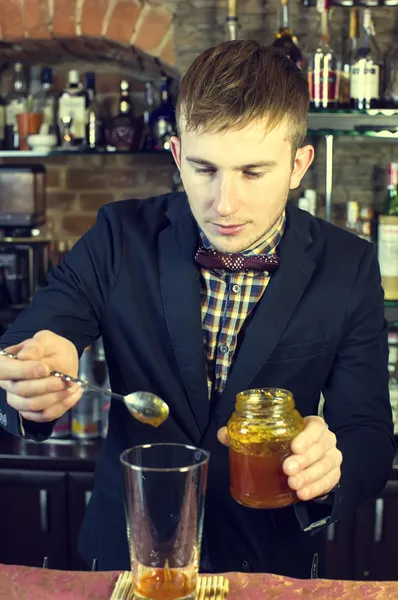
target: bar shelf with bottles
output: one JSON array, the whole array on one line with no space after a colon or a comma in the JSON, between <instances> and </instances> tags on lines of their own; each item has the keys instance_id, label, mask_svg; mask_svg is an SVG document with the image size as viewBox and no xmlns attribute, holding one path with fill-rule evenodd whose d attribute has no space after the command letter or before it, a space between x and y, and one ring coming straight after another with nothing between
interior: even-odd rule
<instances>
[{"instance_id":1,"label":"bar shelf with bottles","mask_svg":"<svg viewBox=\"0 0 398 600\"><path fill-rule=\"evenodd\" d=\"M12 89L5 99L0 99L0 158L39 157L58 154L67 155L91 153L101 154L170 152L169 138L176 133L174 108L171 91L173 82L165 75L161 76L160 99L157 103L155 84L147 80L139 103L144 105L143 110L138 110L132 98L129 81L123 77L120 82L116 114L112 114L99 100L96 91L96 74L88 71L83 78L77 70L70 70L65 88L59 93L52 86L52 68L35 66L29 69L21 63L15 63Z\"/></svg>"}]
</instances>

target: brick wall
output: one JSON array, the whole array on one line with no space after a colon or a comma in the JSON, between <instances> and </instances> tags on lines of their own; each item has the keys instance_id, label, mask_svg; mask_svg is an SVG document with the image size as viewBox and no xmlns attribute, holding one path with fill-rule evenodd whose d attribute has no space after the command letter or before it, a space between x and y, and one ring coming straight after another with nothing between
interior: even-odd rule
<instances>
[{"instance_id":1,"label":"brick wall","mask_svg":"<svg viewBox=\"0 0 398 600\"><path fill-rule=\"evenodd\" d=\"M130 197L145 197L171 190L175 168L171 156L116 156L82 156L56 157L42 160L48 171L48 211L50 228L58 238L67 238L81 234L92 224L97 208L105 202ZM338 138L335 142L334 202L341 205L351 199L380 206L385 180L385 169L389 161L398 160L398 143L372 139L348 139ZM177 68L183 73L200 52L224 39L227 0L166 0L164 4L173 15L174 41ZM279 0L241 0L239 9L240 37L256 39L268 43L272 41L277 24ZM77 56L76 61L54 65L57 87L62 87L67 69L73 66L81 71L94 70L98 73L98 90L111 115L114 110L116 92L120 78L126 75L126 69L115 62L104 61L88 62ZM318 39L319 17L315 9L302 7L301 0L290 0L290 10L292 23L304 53L308 55L315 47ZM372 10L381 50L384 54L397 34L395 14L396 8L380 8ZM303 187L317 187L321 206L324 198L325 143L321 138L312 140L316 145L316 160L303 182ZM339 50L343 48L343 35L348 29L348 9L337 8L332 11L331 26L334 46ZM130 77L138 113L142 102L143 84ZM293 200L299 196L301 190L292 193ZM131 1L118 3L125 6L136 3Z\"/></svg>"}]
</instances>

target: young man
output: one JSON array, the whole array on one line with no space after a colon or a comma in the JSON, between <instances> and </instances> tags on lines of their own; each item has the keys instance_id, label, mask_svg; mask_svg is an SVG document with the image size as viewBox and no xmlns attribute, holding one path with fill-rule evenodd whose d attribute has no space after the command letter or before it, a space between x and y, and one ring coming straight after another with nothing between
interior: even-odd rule
<instances>
[{"instance_id":1,"label":"young man","mask_svg":"<svg viewBox=\"0 0 398 600\"><path fill-rule=\"evenodd\" d=\"M382 489L388 477L394 451L388 391L387 346L379 268L372 245L287 204L288 190L298 187L313 159L314 149L304 143L309 94L304 77L288 58L251 40L223 43L199 56L183 78L178 105L179 136L171 140L172 153L180 170L186 192L110 204L100 210L97 223L50 274L48 286L36 293L29 307L0 339L1 347L18 354L19 361L0 356L1 412L8 431L41 440L50 434L54 421L79 400L81 391L47 375L51 369L77 375L79 353L102 334L113 391L125 394L138 389L156 392L172 409L167 423L155 430L132 420L121 403L111 405L109 430L96 471L96 483L81 535L81 553L88 563L97 556L100 569L127 569L129 565L119 454L127 447L149 442L174 442L198 445L211 451L201 568L210 571L265 571L309 578L313 552L322 552L323 535L311 535L356 508L361 501ZM283 464L290 483L301 501L293 507L276 510L252 510L239 505L230 497L226 426L239 390L276 386L293 391L297 408L306 419L305 430L292 442L292 454ZM324 420L317 415L321 391L325 398Z\"/></svg>"}]
</instances>

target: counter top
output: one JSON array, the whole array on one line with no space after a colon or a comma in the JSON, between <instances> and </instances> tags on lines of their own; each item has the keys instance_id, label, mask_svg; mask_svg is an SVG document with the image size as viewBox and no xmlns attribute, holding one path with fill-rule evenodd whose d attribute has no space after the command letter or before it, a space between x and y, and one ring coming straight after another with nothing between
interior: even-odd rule
<instances>
[{"instance_id":1,"label":"counter top","mask_svg":"<svg viewBox=\"0 0 398 600\"><path fill-rule=\"evenodd\" d=\"M312 580L302 580L268 574L228 573L224 575L230 580L230 592L227 600L291 600L309 597L314 600L398 600L398 582L372 582L338 581L318 579ZM105 572L93 573L61 571L28 567L0 565L0 600L109 600L119 573L115 572Z\"/></svg>"},{"instance_id":2,"label":"counter top","mask_svg":"<svg viewBox=\"0 0 398 600\"><path fill-rule=\"evenodd\" d=\"M7 435L5 439L0 439L0 468L19 468L17 469L35 468L42 469L44 462L47 469L52 469L57 470L62 469L66 470L93 471L98 458L102 443L101 439L79 441L70 439L51 439L39 443L14 436Z\"/></svg>"}]
</instances>

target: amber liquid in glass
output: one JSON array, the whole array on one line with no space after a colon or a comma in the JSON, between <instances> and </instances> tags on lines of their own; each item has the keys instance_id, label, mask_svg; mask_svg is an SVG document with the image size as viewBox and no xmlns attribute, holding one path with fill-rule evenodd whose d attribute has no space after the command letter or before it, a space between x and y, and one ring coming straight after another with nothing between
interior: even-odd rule
<instances>
[{"instance_id":1,"label":"amber liquid in glass","mask_svg":"<svg viewBox=\"0 0 398 600\"><path fill-rule=\"evenodd\" d=\"M237 502L248 507L265 509L270 508L279 508L298 502L297 494L288 486L288 477L283 471L282 466L283 460L290 454L284 450L280 452L273 452L267 455L257 456L246 454L242 454L230 449L231 494Z\"/></svg>"},{"instance_id":2,"label":"amber liquid in glass","mask_svg":"<svg viewBox=\"0 0 398 600\"><path fill-rule=\"evenodd\" d=\"M166 562L165 568L153 568L142 565L138 568L139 575L138 580L134 581L134 594L136 598L141 598L147 600L183 600L195 597L197 568L193 565L181 568L169 568Z\"/></svg>"}]
</instances>

